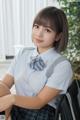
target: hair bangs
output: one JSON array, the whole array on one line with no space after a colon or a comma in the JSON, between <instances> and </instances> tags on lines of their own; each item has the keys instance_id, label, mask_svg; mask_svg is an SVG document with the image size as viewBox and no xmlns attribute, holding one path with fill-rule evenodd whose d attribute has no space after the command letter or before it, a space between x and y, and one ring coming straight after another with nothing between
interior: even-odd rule
<instances>
[{"instance_id":1,"label":"hair bangs","mask_svg":"<svg viewBox=\"0 0 80 120\"><path fill-rule=\"evenodd\" d=\"M36 17L33 23L33 27L35 24L41 25L45 27L49 27L50 28L54 31L57 31L55 24L54 19L51 19L52 16L47 15L43 14L45 15L40 15L36 16Z\"/></svg>"}]
</instances>

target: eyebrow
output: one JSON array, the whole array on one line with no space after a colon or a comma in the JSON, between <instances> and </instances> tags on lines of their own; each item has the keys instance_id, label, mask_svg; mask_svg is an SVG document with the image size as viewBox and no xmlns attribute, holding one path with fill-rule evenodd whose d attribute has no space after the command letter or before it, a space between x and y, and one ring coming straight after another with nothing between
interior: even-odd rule
<instances>
[{"instance_id":1,"label":"eyebrow","mask_svg":"<svg viewBox=\"0 0 80 120\"><path fill-rule=\"evenodd\" d=\"M50 29L53 31L55 31L50 27L52 26L43 26Z\"/></svg>"},{"instance_id":2,"label":"eyebrow","mask_svg":"<svg viewBox=\"0 0 80 120\"><path fill-rule=\"evenodd\" d=\"M51 28L51 26L47 25L49 26L45 25L40 25L42 26L50 29L53 31L55 30ZM33 25L39 25L41 24L36 23Z\"/></svg>"},{"instance_id":3,"label":"eyebrow","mask_svg":"<svg viewBox=\"0 0 80 120\"><path fill-rule=\"evenodd\" d=\"M51 26L42 25L42 26L47 27L51 29Z\"/></svg>"},{"instance_id":4,"label":"eyebrow","mask_svg":"<svg viewBox=\"0 0 80 120\"><path fill-rule=\"evenodd\" d=\"M46 27L51 28L50 26L43 25L40 25ZM33 25L39 25L41 24L36 23Z\"/></svg>"}]
</instances>

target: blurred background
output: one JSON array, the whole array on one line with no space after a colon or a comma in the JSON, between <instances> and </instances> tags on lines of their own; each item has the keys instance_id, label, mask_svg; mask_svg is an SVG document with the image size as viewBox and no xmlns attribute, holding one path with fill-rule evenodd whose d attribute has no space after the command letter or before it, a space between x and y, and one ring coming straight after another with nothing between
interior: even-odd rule
<instances>
[{"instance_id":1,"label":"blurred background","mask_svg":"<svg viewBox=\"0 0 80 120\"><path fill-rule=\"evenodd\" d=\"M38 11L43 8L47 6L55 6L59 8L63 9L66 14L68 19L69 29L69 43L67 49L63 54L69 59L72 65L74 73L74 79L80 79L80 0L0 0L0 78L2 78L10 65L10 64L14 57L16 55L20 48L25 47L32 47L34 46L31 39L32 25L34 18Z\"/></svg>"}]
</instances>

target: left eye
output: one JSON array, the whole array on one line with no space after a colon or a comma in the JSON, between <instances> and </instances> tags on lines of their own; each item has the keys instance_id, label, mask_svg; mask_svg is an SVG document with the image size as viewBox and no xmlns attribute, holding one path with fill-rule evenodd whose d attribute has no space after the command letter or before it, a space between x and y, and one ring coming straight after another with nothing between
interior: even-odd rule
<instances>
[{"instance_id":1,"label":"left eye","mask_svg":"<svg viewBox=\"0 0 80 120\"><path fill-rule=\"evenodd\" d=\"M39 27L39 25L35 24L34 27L36 29L40 28Z\"/></svg>"},{"instance_id":2,"label":"left eye","mask_svg":"<svg viewBox=\"0 0 80 120\"><path fill-rule=\"evenodd\" d=\"M49 29L45 29L45 31L50 33L52 31Z\"/></svg>"}]
</instances>

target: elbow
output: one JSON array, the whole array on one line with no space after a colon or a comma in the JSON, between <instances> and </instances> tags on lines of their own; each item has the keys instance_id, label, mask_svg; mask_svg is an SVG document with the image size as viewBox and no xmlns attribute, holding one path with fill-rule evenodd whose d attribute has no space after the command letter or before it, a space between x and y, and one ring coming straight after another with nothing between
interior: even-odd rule
<instances>
[{"instance_id":1,"label":"elbow","mask_svg":"<svg viewBox=\"0 0 80 120\"><path fill-rule=\"evenodd\" d=\"M11 94L11 93L8 87L2 82L0 84L0 97L3 96L8 95L6 94Z\"/></svg>"}]
</instances>

